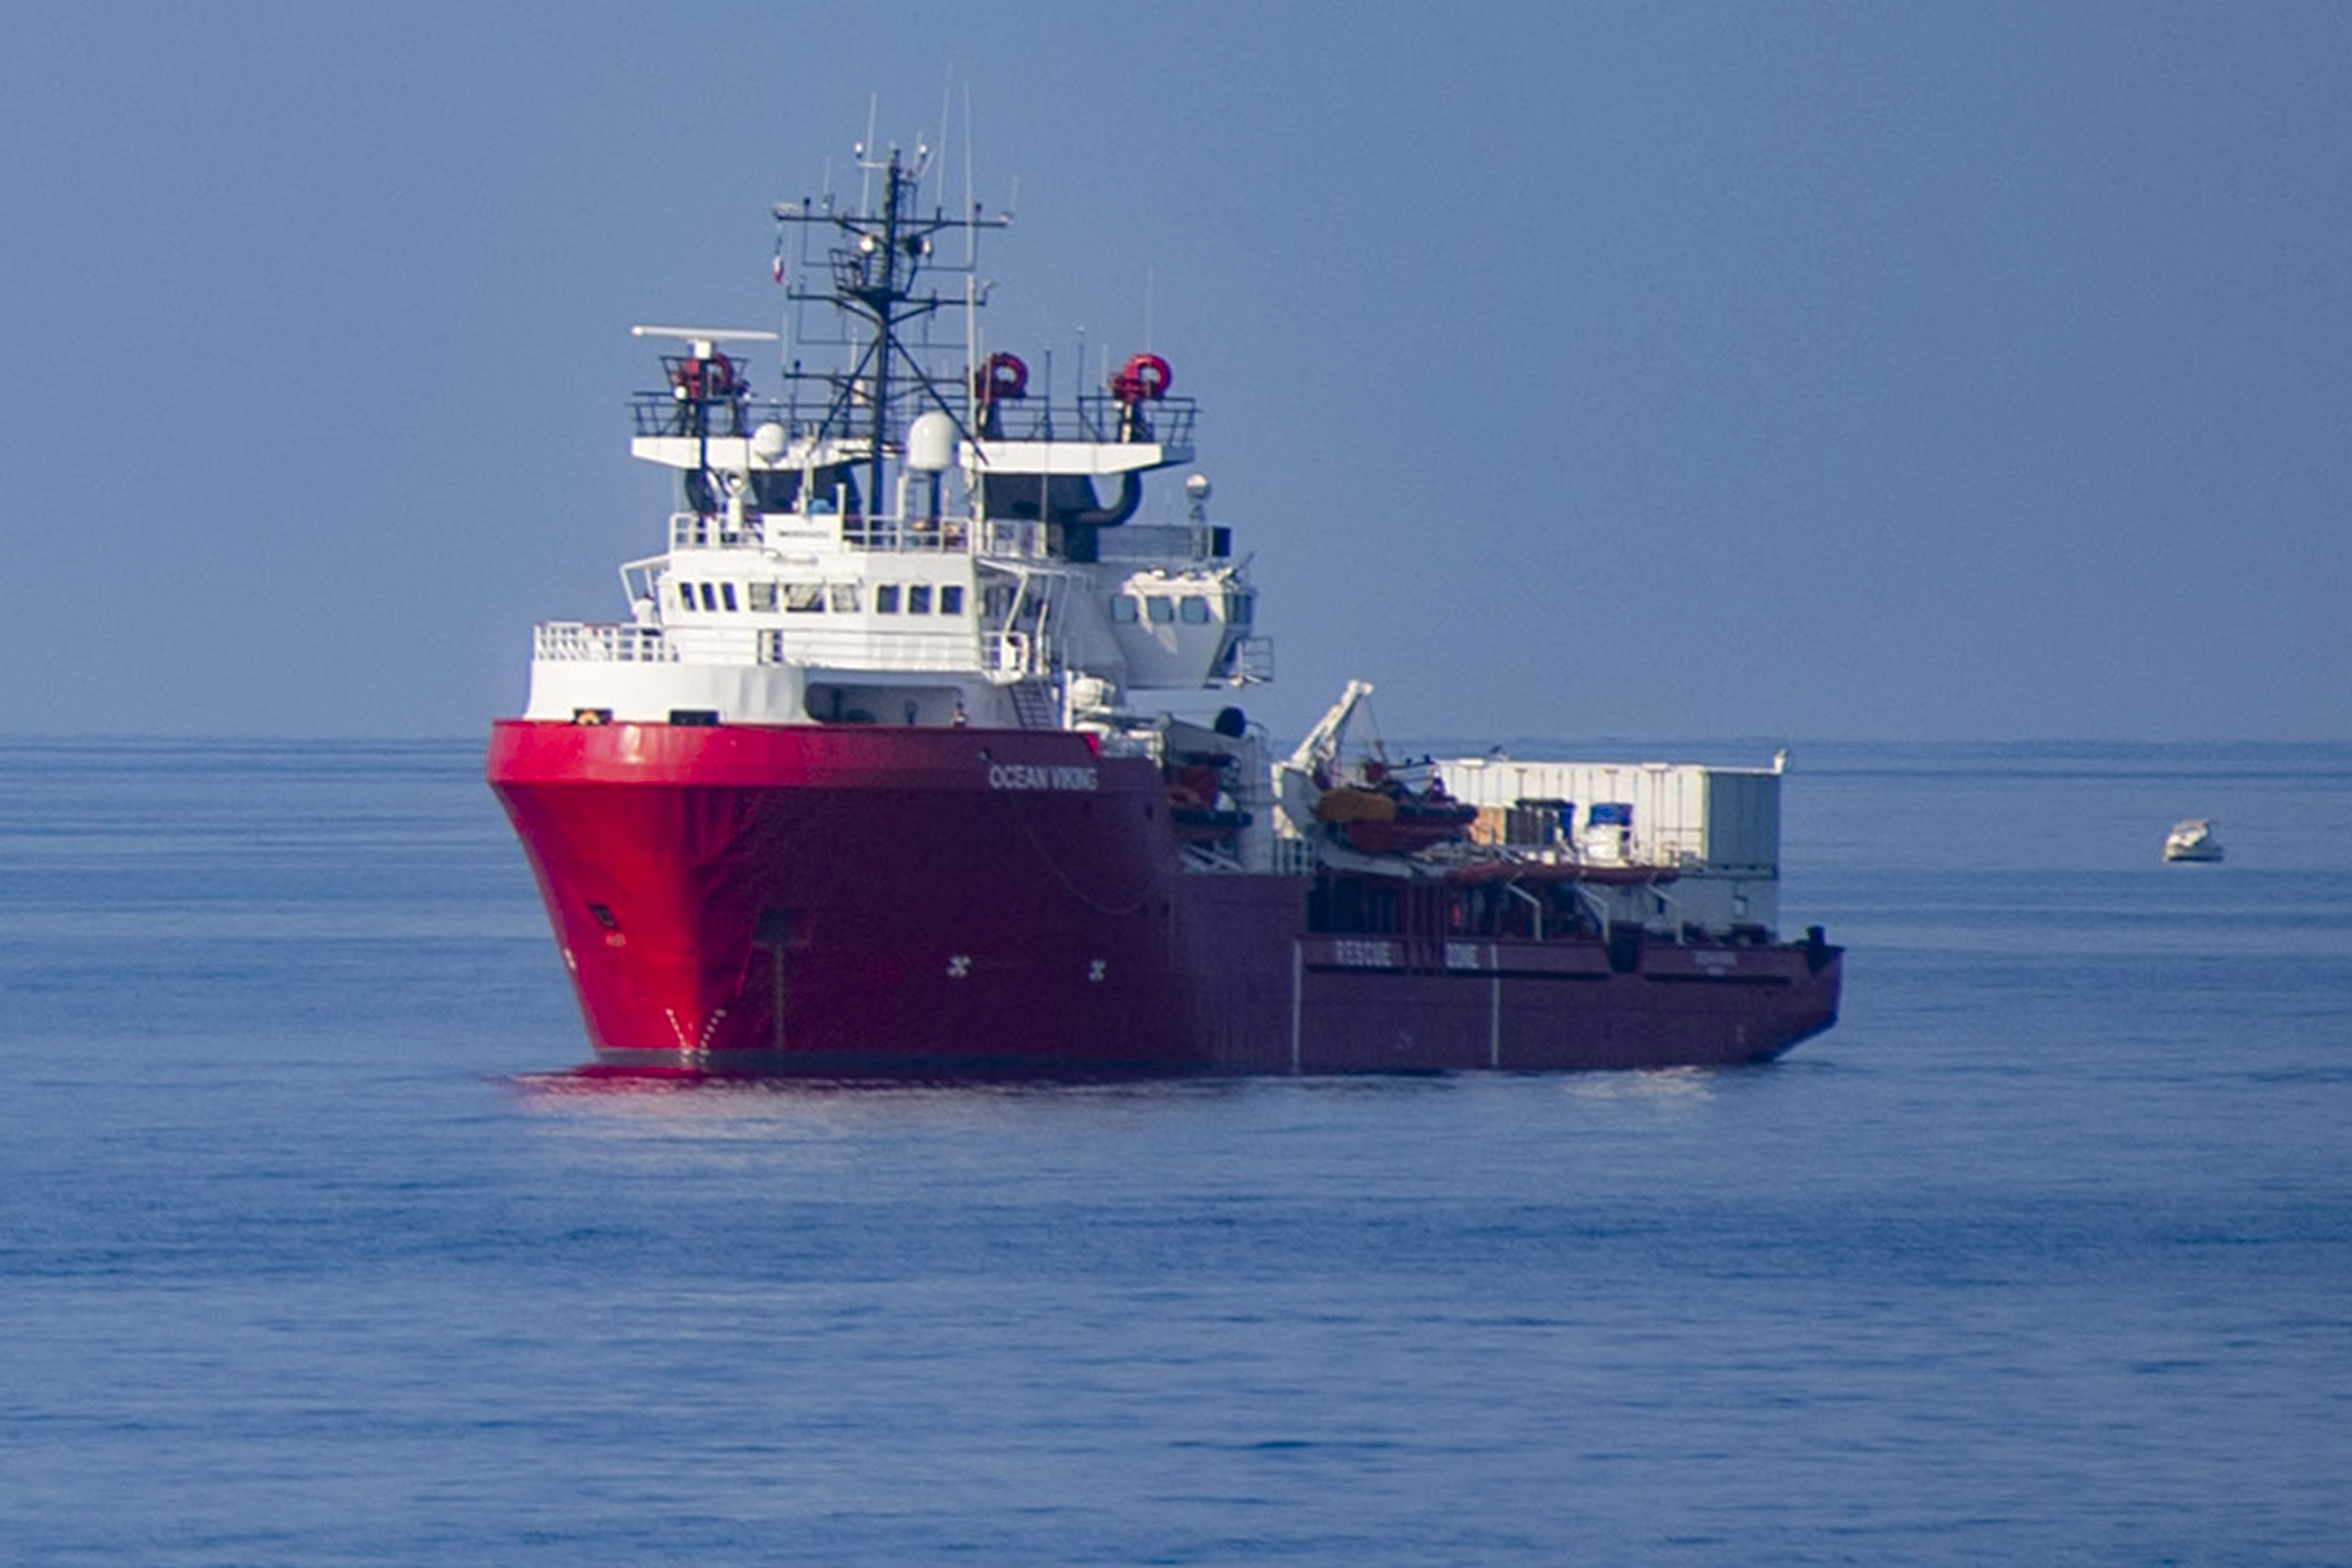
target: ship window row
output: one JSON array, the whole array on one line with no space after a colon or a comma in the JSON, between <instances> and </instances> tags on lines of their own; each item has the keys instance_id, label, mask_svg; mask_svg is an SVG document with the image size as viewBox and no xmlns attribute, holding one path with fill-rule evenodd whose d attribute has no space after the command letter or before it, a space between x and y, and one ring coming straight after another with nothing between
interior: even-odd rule
<instances>
[{"instance_id":1,"label":"ship window row","mask_svg":"<svg viewBox=\"0 0 2352 1568\"><path fill-rule=\"evenodd\" d=\"M680 582L677 585L680 606L688 611L698 609L713 612L723 610L732 612L739 608L737 586L732 581L718 584Z\"/></svg>"},{"instance_id":2,"label":"ship window row","mask_svg":"<svg viewBox=\"0 0 2352 1568\"><path fill-rule=\"evenodd\" d=\"M875 587L875 609L877 614L898 614L923 615L937 614L950 616L961 616L964 606L964 589L961 584L885 584Z\"/></svg>"},{"instance_id":3,"label":"ship window row","mask_svg":"<svg viewBox=\"0 0 2352 1568\"><path fill-rule=\"evenodd\" d=\"M1197 595L1177 595L1119 594L1112 596L1108 605L1113 623L1129 626L1146 618L1153 625L1169 625L1181 621L1188 625L1208 625L1216 619L1210 598ZM1237 592L1225 594L1225 622L1237 626L1248 626L1254 616L1254 594Z\"/></svg>"},{"instance_id":4,"label":"ship window row","mask_svg":"<svg viewBox=\"0 0 2352 1568\"><path fill-rule=\"evenodd\" d=\"M780 610L786 614L855 613L862 608L859 584L759 580L739 585L733 582L679 582L677 586L679 605L687 611L774 613ZM963 614L965 588L961 584L877 584L874 591L874 607L877 613L956 616Z\"/></svg>"}]
</instances>

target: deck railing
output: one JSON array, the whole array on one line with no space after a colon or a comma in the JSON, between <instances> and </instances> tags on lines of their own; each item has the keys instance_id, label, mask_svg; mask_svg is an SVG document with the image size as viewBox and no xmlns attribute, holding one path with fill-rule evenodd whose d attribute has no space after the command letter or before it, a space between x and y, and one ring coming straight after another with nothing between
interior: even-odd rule
<instances>
[{"instance_id":1,"label":"deck railing","mask_svg":"<svg viewBox=\"0 0 2352 1568\"><path fill-rule=\"evenodd\" d=\"M1131 425L1128 406L1105 392L1071 397L998 401L984 416L967 416L966 427L980 426L987 440L1105 442L1150 441L1171 447L1190 447L1197 412L1195 401L1181 396L1144 402L1139 426ZM747 399L707 405L708 435L720 439L748 437L761 424L775 422L796 433L812 433L823 421L823 403L807 398ZM694 408L666 390L634 394L629 401L635 435L642 437L694 436ZM836 431L856 441L867 434L861 429Z\"/></svg>"},{"instance_id":2,"label":"deck railing","mask_svg":"<svg viewBox=\"0 0 2352 1568\"><path fill-rule=\"evenodd\" d=\"M679 660L679 652L662 629L626 625L551 622L537 625L534 636L534 659L545 662L675 663Z\"/></svg>"},{"instance_id":3,"label":"deck railing","mask_svg":"<svg viewBox=\"0 0 2352 1568\"><path fill-rule=\"evenodd\" d=\"M684 510L671 515L669 530L669 548L673 550L692 549L732 549L761 550L766 543L764 525L759 514L746 515L740 527L726 514L705 515Z\"/></svg>"},{"instance_id":4,"label":"deck railing","mask_svg":"<svg viewBox=\"0 0 2352 1568\"><path fill-rule=\"evenodd\" d=\"M1141 426L1130 426L1129 406L1105 393L1082 395L1075 399L1002 401L992 405L990 419L983 424L983 439L1031 442L1057 440L1109 443L1149 441L1170 447L1189 447L1197 411L1193 399L1174 397L1147 402L1140 406Z\"/></svg>"},{"instance_id":5,"label":"deck railing","mask_svg":"<svg viewBox=\"0 0 2352 1568\"><path fill-rule=\"evenodd\" d=\"M647 663L731 666L795 664L919 672L969 671L982 668L981 649L969 631L918 632L724 627L694 626L653 628L626 625L551 622L535 627L534 659L552 663ZM992 655L1003 658L990 640Z\"/></svg>"},{"instance_id":6,"label":"deck railing","mask_svg":"<svg viewBox=\"0 0 2352 1568\"><path fill-rule=\"evenodd\" d=\"M1041 557L1048 553L1049 531L1035 519L995 518L977 521L964 517L869 515L823 510L748 512L739 523L724 513L675 512L669 519L667 540L669 550L761 552L835 543L863 552L906 554L963 554L974 549L997 556ZM1229 531L1207 524L1129 524L1101 530L1097 543L1102 561L1220 560L1230 554Z\"/></svg>"},{"instance_id":7,"label":"deck railing","mask_svg":"<svg viewBox=\"0 0 2352 1568\"><path fill-rule=\"evenodd\" d=\"M739 525L723 514L673 513L669 522L668 543L670 550L763 551L770 547L835 540L850 549L868 552L912 554L956 554L971 549L971 526L964 518L874 516L819 511L749 513Z\"/></svg>"},{"instance_id":8,"label":"deck railing","mask_svg":"<svg viewBox=\"0 0 2352 1568\"><path fill-rule=\"evenodd\" d=\"M1269 636L1248 636L1235 640L1229 662L1230 675L1237 681L1251 684L1270 683L1275 678L1275 640Z\"/></svg>"},{"instance_id":9,"label":"deck railing","mask_svg":"<svg viewBox=\"0 0 2352 1568\"><path fill-rule=\"evenodd\" d=\"M840 537L851 548L872 552L904 553L963 553L970 546L970 527L964 519L919 517L909 519L884 516L851 516L841 520Z\"/></svg>"}]
</instances>

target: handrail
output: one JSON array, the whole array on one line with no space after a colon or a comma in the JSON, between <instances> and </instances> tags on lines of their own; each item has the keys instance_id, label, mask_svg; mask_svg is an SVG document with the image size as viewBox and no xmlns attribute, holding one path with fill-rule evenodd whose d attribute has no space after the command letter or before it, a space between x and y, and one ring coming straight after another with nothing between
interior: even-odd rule
<instances>
[{"instance_id":1,"label":"handrail","mask_svg":"<svg viewBox=\"0 0 2352 1568\"><path fill-rule=\"evenodd\" d=\"M546 663L652 663L731 667L783 664L821 665L835 661L872 669L932 673L970 671L985 667L993 679L1018 679L1028 671L1025 666L999 677L1004 653L982 650L968 629L869 631L692 626L660 627L571 622L541 623L534 630L534 660ZM1001 662L983 667L982 658L992 657Z\"/></svg>"},{"instance_id":2,"label":"handrail","mask_svg":"<svg viewBox=\"0 0 2352 1568\"><path fill-rule=\"evenodd\" d=\"M1230 664L1232 680L1244 684L1262 684L1271 682L1275 678L1274 639L1270 636L1254 635L1236 639L1233 647Z\"/></svg>"},{"instance_id":3,"label":"handrail","mask_svg":"<svg viewBox=\"0 0 2352 1568\"><path fill-rule=\"evenodd\" d=\"M970 547L970 526L964 519L935 516L909 518L884 515L859 516L853 514L842 519L839 531L842 542L853 549L895 553L962 553Z\"/></svg>"},{"instance_id":4,"label":"handrail","mask_svg":"<svg viewBox=\"0 0 2352 1568\"><path fill-rule=\"evenodd\" d=\"M1015 630L985 634L983 637L983 669L992 681L1001 684L1024 678L1034 672L1034 646L1029 634Z\"/></svg>"},{"instance_id":5,"label":"handrail","mask_svg":"<svg viewBox=\"0 0 2352 1568\"><path fill-rule=\"evenodd\" d=\"M803 544L828 537L853 550L876 553L935 554L965 553L971 547L971 526L965 518L931 516L907 518L893 515L798 511L746 513L740 527L723 513L706 515L682 510L670 517L668 538L670 550L763 551L785 545L797 536Z\"/></svg>"},{"instance_id":6,"label":"handrail","mask_svg":"<svg viewBox=\"0 0 2352 1568\"><path fill-rule=\"evenodd\" d=\"M678 663L679 652L660 628L625 624L599 624L571 622L540 623L534 629L534 660L544 662Z\"/></svg>"},{"instance_id":7,"label":"handrail","mask_svg":"<svg viewBox=\"0 0 2352 1568\"><path fill-rule=\"evenodd\" d=\"M1128 435L1125 423L1132 416L1130 405L1109 395L1097 393L1055 402L1042 400L1001 401L991 405L980 429L983 441L1066 441L1115 444L1149 441L1170 447L1190 447L1197 412L1196 401L1187 397L1169 397L1149 403L1143 415L1145 428Z\"/></svg>"},{"instance_id":8,"label":"handrail","mask_svg":"<svg viewBox=\"0 0 2352 1568\"><path fill-rule=\"evenodd\" d=\"M1197 416L1197 401L1185 395L1151 400L1143 409L1143 429L1130 428L1130 405L1108 393L1097 392L1050 400L1043 397L997 401L968 425L982 429L983 440L1057 440L1118 444L1151 441L1166 446L1190 446ZM818 437L827 400L744 396L708 405L711 439L742 438L767 422L782 425L797 441ZM628 400L635 434L641 437L694 437L688 408L669 389L634 393ZM839 432L827 445L860 448L868 447L863 432Z\"/></svg>"},{"instance_id":9,"label":"handrail","mask_svg":"<svg viewBox=\"0 0 2352 1568\"><path fill-rule=\"evenodd\" d=\"M739 528L725 513L708 515L688 511L672 513L669 529L669 548L673 550L690 549L762 549L766 542L761 515L747 513Z\"/></svg>"}]
</instances>

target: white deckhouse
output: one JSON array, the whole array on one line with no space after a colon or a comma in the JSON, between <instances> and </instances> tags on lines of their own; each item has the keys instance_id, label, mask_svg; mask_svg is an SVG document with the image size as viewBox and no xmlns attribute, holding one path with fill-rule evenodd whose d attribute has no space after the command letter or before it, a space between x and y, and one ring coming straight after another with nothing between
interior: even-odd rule
<instances>
[{"instance_id":1,"label":"white deckhouse","mask_svg":"<svg viewBox=\"0 0 2352 1568\"><path fill-rule=\"evenodd\" d=\"M579 722L901 724L1126 730L1129 692L1242 686L1271 679L1271 643L1254 634L1254 594L1227 530L1207 521L1208 481L1193 474L1181 522L1136 523L1145 473L1190 462L1192 403L1171 396L1171 367L1155 353L1136 353L1097 392L1060 405L1029 397L1027 366L1009 353L981 353L972 263L936 264L935 241L950 232L1002 226L1006 219L916 212L922 153L908 166L895 150L866 170L880 199L852 213L826 201L778 207L784 231L823 237L824 288L787 298L835 306L861 320L845 369L804 371L785 347L782 398L755 403L730 343L778 341L780 333L640 326L638 335L678 339L684 352L664 356L667 389L636 397L633 456L677 471L682 499L662 552L622 567L632 618L617 623L547 622L537 628L527 717ZM902 327L951 306L964 310L967 338L936 372ZM961 277L955 299L916 289L929 271Z\"/></svg>"}]
</instances>

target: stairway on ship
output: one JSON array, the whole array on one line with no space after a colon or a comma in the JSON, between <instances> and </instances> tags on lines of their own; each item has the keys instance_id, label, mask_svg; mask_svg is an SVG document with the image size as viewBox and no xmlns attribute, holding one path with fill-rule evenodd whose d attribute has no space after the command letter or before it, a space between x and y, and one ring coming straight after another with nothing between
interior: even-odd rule
<instances>
[{"instance_id":1,"label":"stairway on ship","mask_svg":"<svg viewBox=\"0 0 2352 1568\"><path fill-rule=\"evenodd\" d=\"M1057 727L1059 716L1053 691L1047 684L1037 681L1023 681L1012 685L1009 689L1021 727L1030 729L1049 729Z\"/></svg>"}]
</instances>

